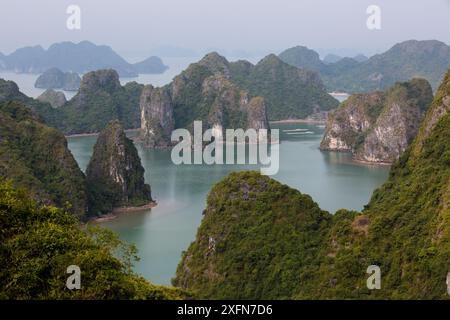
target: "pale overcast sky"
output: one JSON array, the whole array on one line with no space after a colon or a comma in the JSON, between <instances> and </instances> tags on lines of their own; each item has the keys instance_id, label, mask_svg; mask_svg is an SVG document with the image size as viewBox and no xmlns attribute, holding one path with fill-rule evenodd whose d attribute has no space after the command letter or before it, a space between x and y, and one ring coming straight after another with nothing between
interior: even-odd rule
<instances>
[{"instance_id":1,"label":"pale overcast sky","mask_svg":"<svg viewBox=\"0 0 450 320\"><path fill-rule=\"evenodd\" d=\"M0 52L7 54L19 47L40 44L46 48L53 42L89 40L98 44L107 44L126 57L135 54L144 56L155 48L167 45L189 48L200 51L212 48L227 50L241 50L249 52L277 52L295 45L305 45L311 48L338 52L342 48L369 54L384 51L397 42L412 39L437 39L450 45L450 0L313 0L307 1L291 0L102 0L0 0L0 40ZM77 4L81 9L81 30L67 30L66 25L66 10L69 4ZM366 8L373 4L381 7L381 30L368 30Z\"/></svg>"}]
</instances>

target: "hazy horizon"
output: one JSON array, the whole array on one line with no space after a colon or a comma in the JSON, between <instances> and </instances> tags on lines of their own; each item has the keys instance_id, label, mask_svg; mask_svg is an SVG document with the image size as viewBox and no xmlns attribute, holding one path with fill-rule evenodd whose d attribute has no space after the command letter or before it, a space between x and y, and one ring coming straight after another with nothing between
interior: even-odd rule
<instances>
[{"instance_id":1,"label":"hazy horizon","mask_svg":"<svg viewBox=\"0 0 450 320\"><path fill-rule=\"evenodd\" d=\"M6 55L21 47L39 45L46 48L53 43L64 41L79 42L85 40L109 46L130 61L163 52L170 53L173 48L184 48L185 53L200 55L213 50L227 56L257 57L270 53L278 53L285 49L298 45L303 45L320 53L322 58L327 53L350 56L360 53L368 56L385 51L396 43L407 40L438 40L450 45L450 34L444 26L445 21L450 21L450 0L411 1L365 0L344 0L339 2L326 0L300 2L295 0L250 0L245 2L234 0L222 1L192 0L188 2L180 0L159 0L147 1L131 0L111 3L105 0L92 1L82 0L60 1L42 0L38 3L24 0L4 1L0 17L7 28L2 28L0 32L2 41L0 52ZM66 10L71 3L81 7L81 30L69 30L66 26L67 15ZM369 30L366 26L367 15L366 10L369 5L378 5L381 9L381 30Z\"/></svg>"}]
</instances>

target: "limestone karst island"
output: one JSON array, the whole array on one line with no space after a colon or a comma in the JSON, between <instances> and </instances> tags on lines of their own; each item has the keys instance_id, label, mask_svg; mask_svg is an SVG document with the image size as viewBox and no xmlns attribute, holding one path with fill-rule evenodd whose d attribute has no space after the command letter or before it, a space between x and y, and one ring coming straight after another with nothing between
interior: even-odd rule
<instances>
[{"instance_id":1,"label":"limestone karst island","mask_svg":"<svg viewBox=\"0 0 450 320\"><path fill-rule=\"evenodd\" d=\"M0 15L0 193L0 301L16 312L42 308L54 314L101 312L130 312L142 307L147 317L162 312L161 319L269 318L292 319L310 307L314 313L345 311L363 318L354 307L363 305L365 314L383 312L395 300L408 300L407 310L421 300L450 300L450 58L450 1L376 1L372 4L356 0L181 1L100 1L2 0ZM123 300L97 306L79 300Z\"/></svg>"}]
</instances>

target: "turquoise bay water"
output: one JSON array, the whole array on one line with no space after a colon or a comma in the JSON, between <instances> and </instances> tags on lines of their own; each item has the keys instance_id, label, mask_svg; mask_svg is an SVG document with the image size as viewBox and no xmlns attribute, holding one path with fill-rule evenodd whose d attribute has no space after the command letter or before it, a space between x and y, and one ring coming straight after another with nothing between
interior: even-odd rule
<instances>
[{"instance_id":1,"label":"turquoise bay water","mask_svg":"<svg viewBox=\"0 0 450 320\"><path fill-rule=\"evenodd\" d=\"M124 241L136 244L141 260L135 264L135 271L155 283L168 285L174 274L182 253L194 239L199 225L201 221L207 194L213 185L229 173L238 170L256 169L256 166L234 165L174 165L171 161L169 150L147 150L137 145L145 171L145 178L152 188L152 195L159 205L145 212L123 214L111 221L103 222L102 225L116 231ZM365 165L352 162L350 154L322 152L318 149L323 132L323 127L307 124L274 124L271 128L280 128L280 170L273 178L279 181L310 195L323 209L333 212L341 208L360 210L368 201L372 192L386 180L389 168L385 166ZM68 138L69 148L84 171L90 158L96 140L95 136ZM283 131L300 129L304 131Z\"/></svg>"}]
</instances>

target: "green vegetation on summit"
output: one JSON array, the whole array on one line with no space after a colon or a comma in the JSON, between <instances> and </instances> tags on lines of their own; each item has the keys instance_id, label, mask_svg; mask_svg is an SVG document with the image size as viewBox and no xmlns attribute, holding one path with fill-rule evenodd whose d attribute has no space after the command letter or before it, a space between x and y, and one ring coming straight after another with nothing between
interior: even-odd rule
<instances>
[{"instance_id":1,"label":"green vegetation on summit","mask_svg":"<svg viewBox=\"0 0 450 320\"><path fill-rule=\"evenodd\" d=\"M118 119L126 129L134 129L140 127L140 118L139 101L142 90L144 86L135 82L129 82L125 86L121 86L117 72L113 70L97 70L84 75L77 93L73 98L65 103L54 108L51 104L54 100L53 94L45 96L41 96L37 99L31 98L20 92L18 86L13 82L0 79L0 102L7 101L20 101L32 109L44 120L47 125L58 129L67 135L73 134L94 133L100 132L110 121Z\"/></svg>"},{"instance_id":2,"label":"green vegetation on summit","mask_svg":"<svg viewBox=\"0 0 450 320\"><path fill-rule=\"evenodd\" d=\"M141 139L145 146L155 148L171 146L170 136L173 129L184 128L192 130L194 121L202 121L204 129L213 128L222 131L223 135L225 129L240 128L268 129L269 125L267 120L265 99L258 97L250 97L247 91L235 84L230 77L229 64L227 60L216 53L210 53L197 63L192 64L172 81L172 83L161 88L155 88L150 85L145 86L141 98Z\"/></svg>"},{"instance_id":3,"label":"green vegetation on summit","mask_svg":"<svg viewBox=\"0 0 450 320\"><path fill-rule=\"evenodd\" d=\"M230 63L231 77L238 85L249 91L250 95L255 95L264 97L267 103L268 120L302 119L321 111L328 111L337 107L339 102L327 93L318 73L302 69L298 69L289 65L273 54L266 57L253 66L249 63L244 61L239 61L234 63Z\"/></svg>"},{"instance_id":4,"label":"green vegetation on summit","mask_svg":"<svg viewBox=\"0 0 450 320\"><path fill-rule=\"evenodd\" d=\"M268 56L255 65L245 61L229 62L217 53L213 52L208 54L198 62L192 64L180 74L169 84L161 88L155 88L150 85L146 86L141 97L141 139L147 147L166 147L170 145L170 134L173 129L182 128L192 129L194 121L201 120L206 128L249 128L259 122L258 129L269 127L268 120L277 120L297 118L304 118L319 112L328 111L338 106L338 101L327 94L316 72L300 70L285 63L273 54ZM250 112L250 105L253 111L258 105L257 112Z\"/></svg>"},{"instance_id":5,"label":"green vegetation on summit","mask_svg":"<svg viewBox=\"0 0 450 320\"><path fill-rule=\"evenodd\" d=\"M94 215L98 215L112 212L114 208L121 207L135 207L145 205L152 201L150 186L144 182L144 169L141 164L141 160L133 143L125 134L122 127L118 121L112 121L107 126L99 135L95 144L93 154L86 170L86 176L90 199L90 213Z\"/></svg>"},{"instance_id":6,"label":"green vegetation on summit","mask_svg":"<svg viewBox=\"0 0 450 320\"><path fill-rule=\"evenodd\" d=\"M128 83L124 86L121 86L117 72L113 70L100 70L86 73L82 79L79 91L76 95L63 106L58 109L58 118L52 122L47 120L49 125L56 127L66 134L90 133L99 132L111 121L118 119L126 129L138 128L140 124L139 107L139 99L143 86L134 82Z\"/></svg>"},{"instance_id":7,"label":"green vegetation on summit","mask_svg":"<svg viewBox=\"0 0 450 320\"><path fill-rule=\"evenodd\" d=\"M83 216L88 208L84 177L67 146L67 142L63 134L56 129L47 127L30 109L20 102L8 102L0 104L0 177L4 179L11 179L15 186L26 188L39 203L55 205L62 208L66 207L71 212L79 216Z\"/></svg>"},{"instance_id":8,"label":"green vegetation on summit","mask_svg":"<svg viewBox=\"0 0 450 320\"><path fill-rule=\"evenodd\" d=\"M178 268L173 284L194 291L200 298L225 299L289 299L301 283L307 280L318 263L327 232L331 224L331 215L321 210L310 197L255 172L243 172L231 174L213 187L208 196L206 209L195 242L191 244Z\"/></svg>"},{"instance_id":9,"label":"green vegetation on summit","mask_svg":"<svg viewBox=\"0 0 450 320\"><path fill-rule=\"evenodd\" d=\"M341 104L339 108L329 115L325 132L320 148L324 150L352 152L355 159L370 162L377 162L390 163L397 160L416 136L424 114L433 99L432 90L428 82L423 79L412 79L412 81L397 83L384 92L379 91L365 94L354 94Z\"/></svg>"},{"instance_id":10,"label":"green vegetation on summit","mask_svg":"<svg viewBox=\"0 0 450 320\"><path fill-rule=\"evenodd\" d=\"M374 192L369 204L360 212L341 210L332 215L319 209L310 197L268 178L252 172L233 173L215 186L209 195L204 217L195 240L184 254L173 283L178 286L188 289L203 298L324 299L448 299L446 280L449 272L450 246L450 69L437 92L413 143L393 165L387 182ZM381 290L370 290L366 288L367 267L375 264L381 268Z\"/></svg>"}]
</instances>

